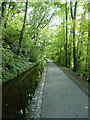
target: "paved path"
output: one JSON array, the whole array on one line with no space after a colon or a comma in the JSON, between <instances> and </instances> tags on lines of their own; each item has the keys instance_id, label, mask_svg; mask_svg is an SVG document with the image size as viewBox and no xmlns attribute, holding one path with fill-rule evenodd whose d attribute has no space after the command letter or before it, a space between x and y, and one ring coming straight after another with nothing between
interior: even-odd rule
<instances>
[{"instance_id":1,"label":"paved path","mask_svg":"<svg viewBox=\"0 0 90 120\"><path fill-rule=\"evenodd\" d=\"M43 100L41 112L41 118L88 118L88 98L83 91L82 91L74 84L70 78L66 76L64 72L52 62L50 61L48 61L47 69L48 69L47 71L45 87L44 89Z\"/></svg>"}]
</instances>

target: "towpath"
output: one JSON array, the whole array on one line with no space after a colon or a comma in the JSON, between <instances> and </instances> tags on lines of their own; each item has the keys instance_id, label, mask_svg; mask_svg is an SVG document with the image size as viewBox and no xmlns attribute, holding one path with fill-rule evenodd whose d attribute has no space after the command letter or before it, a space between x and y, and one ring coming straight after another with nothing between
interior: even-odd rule
<instances>
[{"instance_id":1,"label":"towpath","mask_svg":"<svg viewBox=\"0 0 90 120\"><path fill-rule=\"evenodd\" d=\"M84 92L67 76L65 74L56 64L49 60L48 63L47 68L46 81L44 89L43 99L41 111L41 118L88 118L88 98Z\"/></svg>"}]
</instances>

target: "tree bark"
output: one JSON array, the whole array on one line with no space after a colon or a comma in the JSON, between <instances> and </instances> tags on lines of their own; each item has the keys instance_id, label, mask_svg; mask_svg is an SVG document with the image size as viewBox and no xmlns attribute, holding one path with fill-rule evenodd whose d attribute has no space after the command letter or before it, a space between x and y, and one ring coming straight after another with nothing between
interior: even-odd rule
<instances>
[{"instance_id":1,"label":"tree bark","mask_svg":"<svg viewBox=\"0 0 90 120\"><path fill-rule=\"evenodd\" d=\"M15 8L16 3L11 1L12 0L10 0L9 4L8 2L2 2L2 12L1 10L2 19L5 19L4 22L3 26L4 26L5 29L7 26L7 24L9 16L11 9L13 9ZM7 6L8 4L8 11L6 15L5 14L5 10ZM15 5L11 4L14 3L15 3ZM11 7L12 7L13 8L11 8ZM4 18L4 17L5 17L6 18Z\"/></svg>"},{"instance_id":2,"label":"tree bark","mask_svg":"<svg viewBox=\"0 0 90 120\"><path fill-rule=\"evenodd\" d=\"M76 18L76 14L77 2L75 2L74 15L73 14L72 6L72 2L70 2L70 7L71 15L73 23L73 64L74 66L73 71L75 71L76 73L77 67L77 61L76 50L76 46L75 33L75 29L76 25L75 22Z\"/></svg>"},{"instance_id":3,"label":"tree bark","mask_svg":"<svg viewBox=\"0 0 90 120\"><path fill-rule=\"evenodd\" d=\"M20 54L21 53L22 41L24 33L25 28L26 18L27 12L28 0L26 0L26 4L25 11L24 20L22 28L20 35L19 41L18 54Z\"/></svg>"},{"instance_id":4,"label":"tree bark","mask_svg":"<svg viewBox=\"0 0 90 120\"><path fill-rule=\"evenodd\" d=\"M67 54L68 56L68 51L67 47L68 41L68 23L67 25L68 20L68 16L67 5L67 0L66 1L66 6L65 7L66 11L65 9L66 17L66 49L65 47L66 51L66 68L68 66L68 62L67 64L68 59L67 56L68 58Z\"/></svg>"},{"instance_id":5,"label":"tree bark","mask_svg":"<svg viewBox=\"0 0 90 120\"><path fill-rule=\"evenodd\" d=\"M2 14L2 19L3 19L5 15L4 16L5 12L5 8L7 7L6 4L7 6L7 2L3 2L2 5L2 11L1 16ZM5 19L6 19L4 23L4 28L6 28L9 15L9 10L11 6L11 2L9 3L8 12Z\"/></svg>"},{"instance_id":6,"label":"tree bark","mask_svg":"<svg viewBox=\"0 0 90 120\"><path fill-rule=\"evenodd\" d=\"M2 13L1 11L2 18L4 18L4 14L7 2L2 2Z\"/></svg>"}]
</instances>

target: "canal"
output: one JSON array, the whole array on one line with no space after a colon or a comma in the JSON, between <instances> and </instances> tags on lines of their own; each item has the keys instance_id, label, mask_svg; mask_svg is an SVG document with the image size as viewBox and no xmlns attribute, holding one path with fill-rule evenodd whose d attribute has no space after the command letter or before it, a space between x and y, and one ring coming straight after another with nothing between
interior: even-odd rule
<instances>
[{"instance_id":1,"label":"canal","mask_svg":"<svg viewBox=\"0 0 90 120\"><path fill-rule=\"evenodd\" d=\"M3 83L2 92L2 102L3 100L2 107L2 114L3 120L5 119L3 118L11 118L24 119L26 115L28 112L28 107L29 107L33 96L36 88L41 78L41 74L43 70L44 66L42 65L38 65L32 69L29 70L25 72L19 76L15 78L4 84Z\"/></svg>"}]
</instances>

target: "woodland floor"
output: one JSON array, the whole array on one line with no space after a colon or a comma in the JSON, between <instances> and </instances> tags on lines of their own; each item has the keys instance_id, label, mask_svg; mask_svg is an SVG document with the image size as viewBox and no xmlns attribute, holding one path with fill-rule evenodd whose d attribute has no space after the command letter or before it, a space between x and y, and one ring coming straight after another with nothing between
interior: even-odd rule
<instances>
[{"instance_id":1,"label":"woodland floor","mask_svg":"<svg viewBox=\"0 0 90 120\"><path fill-rule=\"evenodd\" d=\"M55 63L49 61L47 64L47 68L46 81L44 89L43 100L41 112L41 118L88 118L88 96L85 94L86 86L83 90L85 91L82 91L83 85L84 84L83 81L81 86L79 82L77 86L76 83L76 81L79 80L81 80L74 75L69 75L72 74L69 70L62 67L59 68ZM73 82L72 80L73 78ZM82 87L79 87L80 86Z\"/></svg>"}]
</instances>

